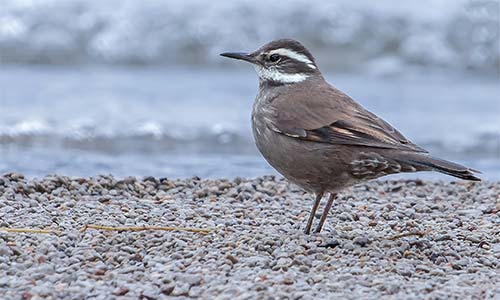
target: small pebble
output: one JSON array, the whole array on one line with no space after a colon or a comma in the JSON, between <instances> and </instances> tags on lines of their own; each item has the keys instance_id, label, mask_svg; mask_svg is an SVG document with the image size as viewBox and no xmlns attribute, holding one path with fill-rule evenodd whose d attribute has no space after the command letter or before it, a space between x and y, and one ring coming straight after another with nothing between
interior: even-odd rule
<instances>
[{"instance_id":1,"label":"small pebble","mask_svg":"<svg viewBox=\"0 0 500 300\"><path fill-rule=\"evenodd\" d=\"M76 299L90 297L97 300L115 298L152 300L169 298L247 299L376 299L381 297L423 299L469 299L497 289L496 281L490 280L500 265L500 241L497 237L498 225L493 199L500 193L500 184L485 181L477 183L401 180L369 182L345 191L330 214L321 233L306 235L302 232L314 197L280 177L268 176L251 179L167 179L128 177L120 180L108 175L89 178L72 178L56 175L35 179L25 178L21 174L0 176L0 227L61 230L62 234L47 234L0 232L0 299L57 299L69 296ZM109 231L94 229L80 230L89 224L117 227L169 226L212 229L209 235L179 230ZM409 232L425 232L424 236L400 234Z\"/></svg>"}]
</instances>

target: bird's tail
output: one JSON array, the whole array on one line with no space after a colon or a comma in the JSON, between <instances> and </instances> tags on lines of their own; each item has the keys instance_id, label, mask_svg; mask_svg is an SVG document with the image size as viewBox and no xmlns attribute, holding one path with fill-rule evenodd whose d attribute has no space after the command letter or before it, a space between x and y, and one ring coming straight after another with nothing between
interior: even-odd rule
<instances>
[{"instance_id":1,"label":"bird's tail","mask_svg":"<svg viewBox=\"0 0 500 300\"><path fill-rule=\"evenodd\" d=\"M473 173L480 173L480 171L475 170L456 163L433 157L429 155L425 154L418 154L412 153L407 155L403 155L396 160L403 165L409 165L415 168L420 171L428 170L432 170L436 171L459 178L467 180L478 181L482 180Z\"/></svg>"}]
</instances>

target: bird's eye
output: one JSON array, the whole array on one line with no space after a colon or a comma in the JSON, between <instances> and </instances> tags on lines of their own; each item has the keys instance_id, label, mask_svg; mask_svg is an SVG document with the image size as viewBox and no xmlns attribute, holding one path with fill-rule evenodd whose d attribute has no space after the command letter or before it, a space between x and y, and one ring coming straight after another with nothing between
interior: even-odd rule
<instances>
[{"instance_id":1,"label":"bird's eye","mask_svg":"<svg viewBox=\"0 0 500 300\"><path fill-rule=\"evenodd\" d=\"M280 55L276 54L273 54L269 56L269 61L273 62L274 63L278 62L280 59L281 58Z\"/></svg>"}]
</instances>

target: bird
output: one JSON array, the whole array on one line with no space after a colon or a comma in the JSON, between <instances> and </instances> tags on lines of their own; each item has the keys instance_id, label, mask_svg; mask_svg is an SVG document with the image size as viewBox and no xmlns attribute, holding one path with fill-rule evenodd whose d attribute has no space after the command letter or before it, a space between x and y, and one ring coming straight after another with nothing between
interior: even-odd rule
<instances>
[{"instance_id":1,"label":"bird","mask_svg":"<svg viewBox=\"0 0 500 300\"><path fill-rule=\"evenodd\" d=\"M390 124L365 108L349 96L326 81L310 51L298 41L291 39L278 39L270 42L252 52L224 52L221 56L250 63L254 66L259 78L259 90L252 109L252 129L256 146L267 162L288 180L316 196L303 233L309 234L318 208L324 195L329 195L323 212L314 232L320 233L334 201L343 189L390 174L424 171L436 171L466 180L477 181L482 180L474 174L478 171L453 162L431 156L429 152L412 142Z\"/></svg>"}]
</instances>

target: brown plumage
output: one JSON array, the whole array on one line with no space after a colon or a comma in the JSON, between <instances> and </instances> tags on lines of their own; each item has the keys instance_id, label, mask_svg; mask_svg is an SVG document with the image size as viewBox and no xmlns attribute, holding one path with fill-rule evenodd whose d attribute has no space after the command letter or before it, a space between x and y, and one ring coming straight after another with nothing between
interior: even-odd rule
<instances>
[{"instance_id":1,"label":"brown plumage","mask_svg":"<svg viewBox=\"0 0 500 300\"><path fill-rule=\"evenodd\" d=\"M258 72L260 81L260 90L253 107L252 118L253 131L257 147L269 163L288 179L309 191L317 194L305 231L309 233L314 214L324 193L331 193L328 202L316 231L320 231L337 193L343 189L361 182L390 174L432 170L467 180L481 180L473 174L477 171L455 163L432 157L427 151L414 144L388 123L367 110L351 98L325 81L310 52L297 41L286 39L271 42L252 53L222 53L227 57L245 60L254 64Z\"/></svg>"}]
</instances>

